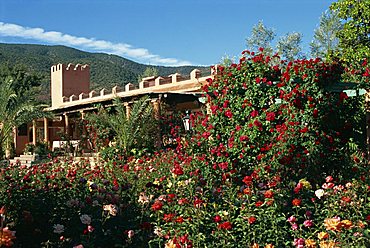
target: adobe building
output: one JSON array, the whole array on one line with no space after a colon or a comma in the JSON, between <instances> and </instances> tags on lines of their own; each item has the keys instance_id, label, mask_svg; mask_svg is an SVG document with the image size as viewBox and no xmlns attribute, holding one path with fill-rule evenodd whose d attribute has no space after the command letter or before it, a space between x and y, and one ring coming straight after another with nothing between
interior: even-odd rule
<instances>
[{"instance_id":1,"label":"adobe building","mask_svg":"<svg viewBox=\"0 0 370 248\"><path fill-rule=\"evenodd\" d=\"M51 67L51 106L44 110L54 113L54 119L47 119L47 118L35 120L31 123L22 125L15 130L15 135L14 139L17 155L22 154L27 143L47 142L53 148L63 141L63 135L68 136L70 140L78 141L81 134L81 130L77 126L78 121L84 118L86 113L97 109L97 104L107 107L113 105L113 101L117 96L121 99L125 106L127 115L129 115L131 104L137 99L145 95L149 96L153 105L155 118L159 118L161 114L161 104L169 105L174 110L184 111L188 110L199 111L203 104L201 96L201 86L207 83L207 79L214 76L208 76L202 77L200 71L196 69L191 72L189 76L184 76L177 73L167 76L149 77L145 78L140 82L138 87L133 84L129 83L122 89L117 86L109 90L103 89L98 92L90 89L90 69L89 65L58 64Z\"/></svg>"}]
</instances>

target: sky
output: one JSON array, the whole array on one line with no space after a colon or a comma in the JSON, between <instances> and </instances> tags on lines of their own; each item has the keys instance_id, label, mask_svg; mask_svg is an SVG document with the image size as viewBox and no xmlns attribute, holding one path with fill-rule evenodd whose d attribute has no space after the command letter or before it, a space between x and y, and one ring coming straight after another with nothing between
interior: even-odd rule
<instances>
[{"instance_id":1,"label":"sky","mask_svg":"<svg viewBox=\"0 0 370 248\"><path fill-rule=\"evenodd\" d=\"M309 44L318 25L321 14L328 9L333 0L179 0L0 0L0 43L11 43L57 45L63 45L90 52L104 52L121 56L143 64L176 66L183 65L211 65L219 63L225 57L240 57L240 53L246 48L246 39L251 33L252 28L261 20L268 28L274 28L278 38L289 32L299 32L303 34L303 51L309 55Z\"/></svg>"}]
</instances>

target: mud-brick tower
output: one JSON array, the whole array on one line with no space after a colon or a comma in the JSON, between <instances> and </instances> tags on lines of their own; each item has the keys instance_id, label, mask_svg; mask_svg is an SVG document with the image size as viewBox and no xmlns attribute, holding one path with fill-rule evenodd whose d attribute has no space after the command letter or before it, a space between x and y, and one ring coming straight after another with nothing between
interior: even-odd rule
<instances>
[{"instance_id":1,"label":"mud-brick tower","mask_svg":"<svg viewBox=\"0 0 370 248\"><path fill-rule=\"evenodd\" d=\"M63 97L70 97L72 94L77 96L81 93L88 93L90 90L90 70L89 65L84 65L76 64L78 65L68 64L69 65L62 64L58 64L51 67L51 96L52 108L60 106L63 102Z\"/></svg>"}]
</instances>

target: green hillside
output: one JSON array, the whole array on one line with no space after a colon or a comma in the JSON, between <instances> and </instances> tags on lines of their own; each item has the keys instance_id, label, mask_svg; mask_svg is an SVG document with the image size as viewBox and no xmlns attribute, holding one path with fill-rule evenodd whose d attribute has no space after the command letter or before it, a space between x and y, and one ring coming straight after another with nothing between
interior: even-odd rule
<instances>
[{"instance_id":1,"label":"green hillside","mask_svg":"<svg viewBox=\"0 0 370 248\"><path fill-rule=\"evenodd\" d=\"M41 83L40 94L44 100L50 99L50 67L55 64L61 63L86 64L90 64L91 82L91 89L97 89L105 88L109 89L116 85L123 86L130 82L136 84L139 76L149 65L140 64L119 56L100 53L91 53L64 46L29 45L29 44L0 44L0 64L6 63L11 65L20 64L26 66L28 69L41 75L43 79ZM204 67L184 66L178 67L152 66L156 68L159 74L164 76L178 72L184 75L188 75L192 70L196 68L201 70L203 75L207 75L210 71L209 67Z\"/></svg>"}]
</instances>

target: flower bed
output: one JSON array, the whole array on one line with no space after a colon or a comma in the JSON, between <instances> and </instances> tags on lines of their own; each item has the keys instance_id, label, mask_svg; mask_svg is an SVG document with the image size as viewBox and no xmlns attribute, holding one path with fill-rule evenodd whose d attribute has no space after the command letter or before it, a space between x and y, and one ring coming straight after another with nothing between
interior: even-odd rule
<instances>
[{"instance_id":1,"label":"flower bed","mask_svg":"<svg viewBox=\"0 0 370 248\"><path fill-rule=\"evenodd\" d=\"M142 157L125 159L116 154L109 160L93 167L86 161L75 163L71 160L51 162L31 167L2 167L0 177L0 204L6 207L2 220L10 229L3 229L1 245L41 247L241 247L370 247L370 236L369 169L362 142L354 137L365 115L359 98L350 98L343 92L330 92L333 82L341 81L344 70L339 64L329 64L318 60L305 60L288 63L280 61L277 56L269 57L261 53L254 55L246 51L239 63L226 67L219 66L215 78L204 89L212 115L195 114L191 116L193 132L184 137L171 137L171 149ZM368 82L367 68L359 70L362 86ZM178 127L169 125L171 134L176 136ZM15 240L9 230L17 231Z\"/></svg>"}]
</instances>

